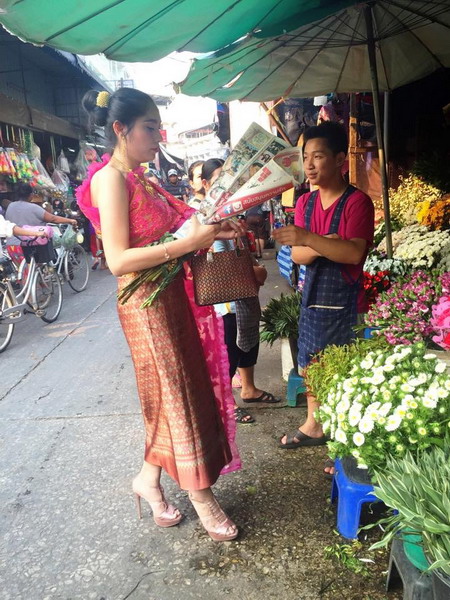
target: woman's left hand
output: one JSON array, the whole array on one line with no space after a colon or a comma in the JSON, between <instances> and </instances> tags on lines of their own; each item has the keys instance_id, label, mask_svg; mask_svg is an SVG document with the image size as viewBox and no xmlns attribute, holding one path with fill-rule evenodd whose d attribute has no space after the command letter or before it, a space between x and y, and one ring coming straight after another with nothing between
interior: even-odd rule
<instances>
[{"instance_id":1,"label":"woman's left hand","mask_svg":"<svg viewBox=\"0 0 450 600\"><path fill-rule=\"evenodd\" d=\"M215 239L222 240L233 239L245 236L247 231L247 226L245 221L239 220L231 220L227 221L223 221L220 223L221 229L219 233L217 234Z\"/></svg>"}]
</instances>

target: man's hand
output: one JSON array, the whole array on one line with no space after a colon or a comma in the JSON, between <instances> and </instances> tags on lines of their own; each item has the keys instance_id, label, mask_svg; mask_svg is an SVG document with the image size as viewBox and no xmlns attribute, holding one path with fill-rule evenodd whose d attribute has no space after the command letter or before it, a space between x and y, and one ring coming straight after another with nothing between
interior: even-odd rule
<instances>
[{"instance_id":1,"label":"man's hand","mask_svg":"<svg viewBox=\"0 0 450 600\"><path fill-rule=\"evenodd\" d=\"M307 245L307 240L309 233L308 231L302 228L298 227L294 225L291 225L274 230L273 235L274 239L281 245L294 246L302 246Z\"/></svg>"}]
</instances>

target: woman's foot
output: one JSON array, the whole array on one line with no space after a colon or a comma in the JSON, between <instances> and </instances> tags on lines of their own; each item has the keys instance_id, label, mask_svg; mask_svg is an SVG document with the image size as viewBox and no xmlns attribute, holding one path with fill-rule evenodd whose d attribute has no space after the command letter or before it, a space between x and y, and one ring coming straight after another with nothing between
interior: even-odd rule
<instances>
[{"instance_id":1,"label":"woman's foot","mask_svg":"<svg viewBox=\"0 0 450 600\"><path fill-rule=\"evenodd\" d=\"M302 429L298 429L293 433L284 435L280 440L279 447L286 449L292 449L303 446L312 446L325 445L329 438L323 434L323 429L319 426L316 428L308 428L308 432L302 430L307 428L303 424Z\"/></svg>"},{"instance_id":2,"label":"woman's foot","mask_svg":"<svg viewBox=\"0 0 450 600\"><path fill-rule=\"evenodd\" d=\"M236 372L232 379L232 387L236 389L238 389L242 387L242 382L240 374L237 372Z\"/></svg>"},{"instance_id":3,"label":"woman's foot","mask_svg":"<svg viewBox=\"0 0 450 600\"><path fill-rule=\"evenodd\" d=\"M271 393L264 391L257 390L255 396L250 396L246 395L244 396L241 392L241 399L246 403L263 403L270 404L279 403L280 399L275 397Z\"/></svg>"},{"instance_id":4,"label":"woman's foot","mask_svg":"<svg viewBox=\"0 0 450 600\"><path fill-rule=\"evenodd\" d=\"M229 541L234 539L238 536L239 530L232 520L227 516L220 506L211 490L200 490L202 491L189 492L189 497L196 511L203 526L207 532L214 541Z\"/></svg>"},{"instance_id":5,"label":"woman's foot","mask_svg":"<svg viewBox=\"0 0 450 600\"><path fill-rule=\"evenodd\" d=\"M334 476L335 472L335 465L334 460L330 459L325 460L324 468L324 472L325 478L332 480Z\"/></svg>"},{"instance_id":6,"label":"woman's foot","mask_svg":"<svg viewBox=\"0 0 450 600\"><path fill-rule=\"evenodd\" d=\"M255 420L245 409L235 405L234 412L235 421L240 424L250 424L255 422Z\"/></svg>"},{"instance_id":7,"label":"woman's foot","mask_svg":"<svg viewBox=\"0 0 450 600\"><path fill-rule=\"evenodd\" d=\"M134 493L139 520L142 518L141 503L141 497L148 502L153 512L153 518L156 524L161 527L170 527L176 525L182 520L183 516L177 508L167 503L164 494L163 488L159 485L150 485L142 481L138 476L133 481L132 488Z\"/></svg>"}]
</instances>

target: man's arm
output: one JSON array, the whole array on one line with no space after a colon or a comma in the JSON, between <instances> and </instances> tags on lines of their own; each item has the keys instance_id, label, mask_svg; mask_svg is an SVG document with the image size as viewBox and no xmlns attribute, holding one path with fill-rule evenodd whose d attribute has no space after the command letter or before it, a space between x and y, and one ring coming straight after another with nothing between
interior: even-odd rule
<instances>
[{"instance_id":1,"label":"man's arm","mask_svg":"<svg viewBox=\"0 0 450 600\"><path fill-rule=\"evenodd\" d=\"M294 246L308 247L309 250L315 251L319 255L339 263L356 265L360 263L366 250L368 242L364 239L360 238L354 238L349 240L345 240L328 237L309 232L302 228L292 225L278 229L273 232L273 236L280 244ZM304 257L309 255L300 255ZM307 249L301 248L302 251ZM302 264L310 264L308 263L299 263Z\"/></svg>"},{"instance_id":2,"label":"man's arm","mask_svg":"<svg viewBox=\"0 0 450 600\"><path fill-rule=\"evenodd\" d=\"M292 252L291 257L294 262L299 265L310 265L313 261L321 255L314 250L306 246L292 246Z\"/></svg>"},{"instance_id":3,"label":"man's arm","mask_svg":"<svg viewBox=\"0 0 450 600\"><path fill-rule=\"evenodd\" d=\"M292 246L292 252L291 256L293 261L297 264L302 265L308 265L313 263L315 259L323 255L307 246ZM324 237L334 239L341 239L338 234L328 234Z\"/></svg>"}]
</instances>

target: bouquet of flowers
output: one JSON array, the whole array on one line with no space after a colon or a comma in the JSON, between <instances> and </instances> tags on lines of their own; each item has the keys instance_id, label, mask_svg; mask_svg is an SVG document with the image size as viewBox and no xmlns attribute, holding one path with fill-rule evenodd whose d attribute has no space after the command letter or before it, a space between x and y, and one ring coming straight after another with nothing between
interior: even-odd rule
<instances>
[{"instance_id":1,"label":"bouquet of flowers","mask_svg":"<svg viewBox=\"0 0 450 600\"><path fill-rule=\"evenodd\" d=\"M430 321L431 317L431 308L436 302L441 292L441 281L442 277L420 271L416 271L409 276L394 283L388 291L380 294L366 316L366 323L367 327L381 328L379 334L384 336L390 344L409 344L429 339L433 331Z\"/></svg>"},{"instance_id":2,"label":"bouquet of flowers","mask_svg":"<svg viewBox=\"0 0 450 600\"><path fill-rule=\"evenodd\" d=\"M379 273L381 271L385 271L389 273L389 278L391 282L395 281L406 274L410 270L410 266L403 260L394 258L390 259L388 258L386 253L376 249L370 252L364 264L364 271L372 275Z\"/></svg>"},{"instance_id":3,"label":"bouquet of flowers","mask_svg":"<svg viewBox=\"0 0 450 600\"><path fill-rule=\"evenodd\" d=\"M429 231L425 226L415 224L404 228L397 232L394 232L392 237L394 252L394 258L401 259L408 263L414 268L418 269L423 268L430 268L438 266L441 268L443 260L450 255L450 233L447 231ZM382 251L386 251L385 239L378 245L378 250Z\"/></svg>"},{"instance_id":4,"label":"bouquet of flowers","mask_svg":"<svg viewBox=\"0 0 450 600\"><path fill-rule=\"evenodd\" d=\"M285 190L291 188L303 178L301 148L287 148L287 144L265 130L255 123L253 123L228 157L223 167L222 172L213 185L198 214L199 220L206 224L220 223L262 203ZM158 282L158 286L140 307L145 308L151 306L161 293L174 279L183 267L184 262L192 257L192 253L158 266L146 269L138 274L119 294L119 302L126 303L133 293L145 282ZM166 234L151 246L184 237L189 229L189 223L187 222L173 234Z\"/></svg>"},{"instance_id":5,"label":"bouquet of flowers","mask_svg":"<svg viewBox=\"0 0 450 600\"><path fill-rule=\"evenodd\" d=\"M432 316L430 324L436 334L436 335L431 338L437 344L446 350L450 350L450 273L448 272L441 275L442 291L442 295L437 302L432 308Z\"/></svg>"},{"instance_id":6,"label":"bouquet of flowers","mask_svg":"<svg viewBox=\"0 0 450 600\"><path fill-rule=\"evenodd\" d=\"M328 445L331 457L341 457L351 455L356 459L360 468L382 469L389 455L403 456L407 451L415 452L440 442L449 428L450 418L450 380L445 363L437 359L435 355L428 353L423 342L410 346L399 345L387 350L380 348L369 352L362 358L358 357L353 360L349 372L344 375L336 375L327 395L320 406L317 415L325 432L332 438Z\"/></svg>"},{"instance_id":7,"label":"bouquet of flowers","mask_svg":"<svg viewBox=\"0 0 450 600\"><path fill-rule=\"evenodd\" d=\"M417 219L420 224L425 226L431 230L444 230L450 228L450 194L448 194L435 201L426 200L418 205Z\"/></svg>"},{"instance_id":8,"label":"bouquet of flowers","mask_svg":"<svg viewBox=\"0 0 450 600\"><path fill-rule=\"evenodd\" d=\"M364 270L363 275L363 287L364 291L369 307L371 307L380 293L388 289L391 285L389 275L389 271L379 271L373 274L372 274Z\"/></svg>"},{"instance_id":9,"label":"bouquet of flowers","mask_svg":"<svg viewBox=\"0 0 450 600\"><path fill-rule=\"evenodd\" d=\"M417 213L419 208L419 204L425 201L433 202L442 196L442 191L427 183L416 175L412 174L405 178L400 175L400 184L396 190L392 189L389 190L391 217L401 225L406 226L417 222Z\"/></svg>"}]
</instances>

